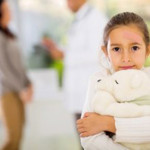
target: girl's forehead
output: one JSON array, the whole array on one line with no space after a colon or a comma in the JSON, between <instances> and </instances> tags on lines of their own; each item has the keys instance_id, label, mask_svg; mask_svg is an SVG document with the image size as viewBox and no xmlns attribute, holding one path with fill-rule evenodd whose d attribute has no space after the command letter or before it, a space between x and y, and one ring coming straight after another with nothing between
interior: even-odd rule
<instances>
[{"instance_id":1,"label":"girl's forehead","mask_svg":"<svg viewBox=\"0 0 150 150\"><path fill-rule=\"evenodd\" d=\"M143 39L143 35L141 31L137 28L133 26L123 26L119 27L115 29L110 32L110 37L111 41L115 41L118 40L116 41L128 40L128 41L140 43L144 41Z\"/></svg>"},{"instance_id":2,"label":"girl's forehead","mask_svg":"<svg viewBox=\"0 0 150 150\"><path fill-rule=\"evenodd\" d=\"M122 36L126 39L131 40L129 41L142 42L143 38L140 33L139 35L137 32L125 31L127 30L123 31L122 32Z\"/></svg>"}]
</instances>

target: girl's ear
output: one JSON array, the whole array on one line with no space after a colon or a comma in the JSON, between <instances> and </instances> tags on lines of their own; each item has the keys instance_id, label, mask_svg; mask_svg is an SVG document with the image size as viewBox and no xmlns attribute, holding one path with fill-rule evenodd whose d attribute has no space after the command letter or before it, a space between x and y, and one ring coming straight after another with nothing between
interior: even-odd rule
<instances>
[{"instance_id":1,"label":"girl's ear","mask_svg":"<svg viewBox=\"0 0 150 150\"><path fill-rule=\"evenodd\" d=\"M106 46L101 46L101 48L104 53L107 58L108 56L108 54Z\"/></svg>"},{"instance_id":2,"label":"girl's ear","mask_svg":"<svg viewBox=\"0 0 150 150\"><path fill-rule=\"evenodd\" d=\"M150 43L147 48L146 56L147 58L150 54Z\"/></svg>"}]
</instances>

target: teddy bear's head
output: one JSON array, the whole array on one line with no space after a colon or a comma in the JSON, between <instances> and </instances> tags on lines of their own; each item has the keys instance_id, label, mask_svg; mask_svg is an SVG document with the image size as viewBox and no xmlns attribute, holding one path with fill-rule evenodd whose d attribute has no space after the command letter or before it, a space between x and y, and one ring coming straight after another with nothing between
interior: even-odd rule
<instances>
[{"instance_id":1,"label":"teddy bear's head","mask_svg":"<svg viewBox=\"0 0 150 150\"><path fill-rule=\"evenodd\" d=\"M150 77L144 72L139 70L133 69L128 69L130 70L125 70L119 71L108 77L104 78L100 80L99 79L98 85L98 89L107 91L108 92L112 94L116 99L119 102L131 101L143 96L150 95Z\"/></svg>"}]
</instances>

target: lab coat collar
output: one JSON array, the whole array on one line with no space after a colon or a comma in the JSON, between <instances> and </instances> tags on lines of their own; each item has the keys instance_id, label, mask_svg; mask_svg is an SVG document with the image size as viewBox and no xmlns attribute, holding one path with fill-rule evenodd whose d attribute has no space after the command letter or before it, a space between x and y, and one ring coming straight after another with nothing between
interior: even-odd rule
<instances>
[{"instance_id":1,"label":"lab coat collar","mask_svg":"<svg viewBox=\"0 0 150 150\"><path fill-rule=\"evenodd\" d=\"M80 20L89 12L91 7L90 6L87 2L86 3L82 5L80 9L76 12L75 16L75 20Z\"/></svg>"}]
</instances>

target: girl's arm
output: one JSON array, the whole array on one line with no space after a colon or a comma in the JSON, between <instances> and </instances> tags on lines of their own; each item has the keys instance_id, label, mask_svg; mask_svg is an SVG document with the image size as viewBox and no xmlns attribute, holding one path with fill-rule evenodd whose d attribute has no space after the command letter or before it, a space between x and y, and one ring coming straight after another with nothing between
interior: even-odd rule
<instances>
[{"instance_id":1,"label":"girl's arm","mask_svg":"<svg viewBox=\"0 0 150 150\"><path fill-rule=\"evenodd\" d=\"M85 137L93 135L100 133L104 131L109 131L115 133L116 133L115 143L116 142L126 142L135 143L150 142L150 117L129 118L114 118L110 116L104 116L94 113L84 113L86 112L90 112L92 111L90 107L90 101L92 98L94 94L94 92L95 84L98 78L99 77L93 76L89 85L87 101L86 101L83 112L82 117L83 118L78 121L77 122L77 126L78 130L82 137Z\"/></svg>"},{"instance_id":2,"label":"girl's arm","mask_svg":"<svg viewBox=\"0 0 150 150\"><path fill-rule=\"evenodd\" d=\"M116 137L115 141L117 142L121 142L138 143L143 143L150 142L150 117L148 116L144 117L134 118L115 118L116 133Z\"/></svg>"},{"instance_id":3,"label":"girl's arm","mask_svg":"<svg viewBox=\"0 0 150 150\"><path fill-rule=\"evenodd\" d=\"M108 131L114 133L116 132L115 121L113 117L109 116L105 116L97 114L98 113L88 112L90 113L85 113L82 119L79 119L77 122L77 126L78 132L79 132L81 137L85 137L97 134L98 133L105 131Z\"/></svg>"},{"instance_id":4,"label":"girl's arm","mask_svg":"<svg viewBox=\"0 0 150 150\"><path fill-rule=\"evenodd\" d=\"M84 149L85 150L130 150L125 147L117 143L116 143L103 132L101 133L91 136L83 138L81 138L81 143Z\"/></svg>"},{"instance_id":5,"label":"girl's arm","mask_svg":"<svg viewBox=\"0 0 150 150\"><path fill-rule=\"evenodd\" d=\"M115 142L137 143L145 143L150 142L150 117L129 118L114 118L110 116L102 116L98 114L94 113L86 113L83 119L78 120L77 123L77 127L81 137L86 137L97 134L104 131L109 131L113 133L116 133L115 140Z\"/></svg>"},{"instance_id":6,"label":"girl's arm","mask_svg":"<svg viewBox=\"0 0 150 150\"><path fill-rule=\"evenodd\" d=\"M117 143L116 143L102 131L105 131L103 130L109 128L105 123L106 122L110 121L110 124L114 124L114 120L112 116L111 118L108 116L101 116L95 113L86 113L86 116L82 119L77 121L78 127L81 128L78 126L82 126L82 122L87 128L87 132L83 132L82 127L81 129L83 133L81 140L81 145L83 146L84 150L128 150L128 149ZM115 133L115 125L113 129L112 126L110 129L114 131ZM85 120L88 118L90 120ZM104 119L105 121L102 120ZM86 137L87 136L89 137Z\"/></svg>"}]
</instances>

